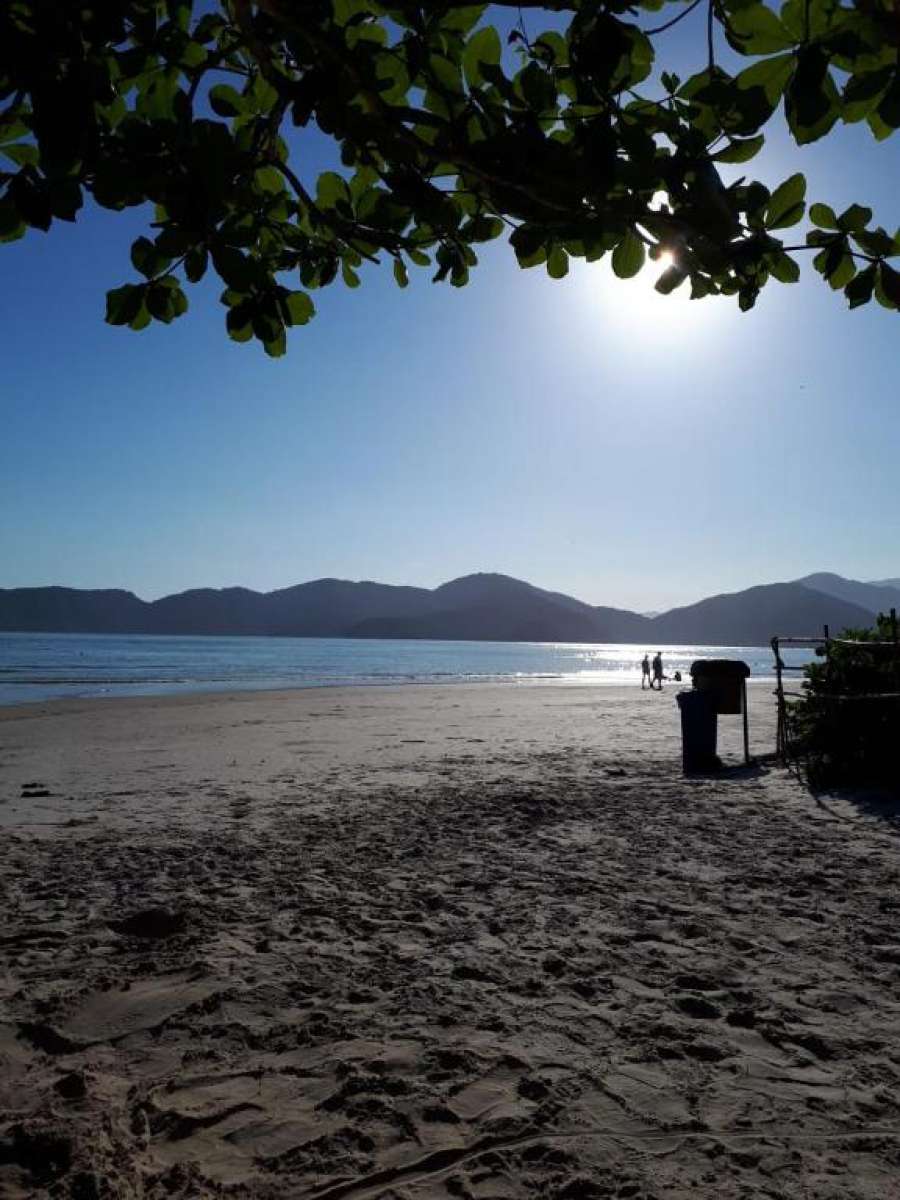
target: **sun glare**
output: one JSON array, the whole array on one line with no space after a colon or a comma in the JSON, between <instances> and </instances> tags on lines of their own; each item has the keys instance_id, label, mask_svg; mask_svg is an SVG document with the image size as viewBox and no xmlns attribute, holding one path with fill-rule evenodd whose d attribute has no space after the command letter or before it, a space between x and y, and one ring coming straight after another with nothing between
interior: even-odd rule
<instances>
[{"instance_id":1,"label":"sun glare","mask_svg":"<svg viewBox=\"0 0 900 1200\"><path fill-rule=\"evenodd\" d=\"M624 280L615 277L607 260L598 264L583 264L578 273L579 285L578 294L584 317L595 330L598 319L618 336L639 339L679 350L702 346L713 330L727 314L728 301L715 298L692 301L690 281L686 280L670 294L663 295L655 290L655 284L664 271L675 265L675 255L665 250L655 261L648 258L638 276Z\"/></svg>"}]
</instances>

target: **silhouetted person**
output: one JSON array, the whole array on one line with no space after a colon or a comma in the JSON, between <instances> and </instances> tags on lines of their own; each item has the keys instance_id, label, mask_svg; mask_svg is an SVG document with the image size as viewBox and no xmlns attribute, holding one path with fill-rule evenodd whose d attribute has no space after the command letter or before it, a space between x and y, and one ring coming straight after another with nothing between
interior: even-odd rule
<instances>
[{"instance_id":1,"label":"silhouetted person","mask_svg":"<svg viewBox=\"0 0 900 1200\"><path fill-rule=\"evenodd\" d=\"M654 657L652 663L653 679L651 683L651 689L654 682L658 690L662 690L663 672L663 667L661 653L659 650Z\"/></svg>"},{"instance_id":2,"label":"silhouetted person","mask_svg":"<svg viewBox=\"0 0 900 1200\"><path fill-rule=\"evenodd\" d=\"M652 688L652 680L649 656L645 653L641 666L642 666L642 680L641 685L643 691L647 685Z\"/></svg>"}]
</instances>

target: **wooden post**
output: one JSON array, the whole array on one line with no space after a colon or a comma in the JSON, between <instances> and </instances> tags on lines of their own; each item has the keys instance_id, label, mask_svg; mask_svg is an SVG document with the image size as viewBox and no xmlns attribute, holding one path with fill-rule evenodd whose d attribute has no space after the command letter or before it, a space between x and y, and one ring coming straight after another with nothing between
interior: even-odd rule
<instances>
[{"instance_id":1,"label":"wooden post","mask_svg":"<svg viewBox=\"0 0 900 1200\"><path fill-rule=\"evenodd\" d=\"M748 722L747 697L747 690L746 677L742 681L742 700L743 722L743 731L744 747L745 765L750 766Z\"/></svg>"},{"instance_id":2,"label":"wooden post","mask_svg":"<svg viewBox=\"0 0 900 1200\"><path fill-rule=\"evenodd\" d=\"M776 676L776 692L777 714L776 739L776 756L784 758L784 738L783 734L784 714L784 702L782 676L782 662L780 656L779 637L773 636L771 644L775 660Z\"/></svg>"}]
</instances>

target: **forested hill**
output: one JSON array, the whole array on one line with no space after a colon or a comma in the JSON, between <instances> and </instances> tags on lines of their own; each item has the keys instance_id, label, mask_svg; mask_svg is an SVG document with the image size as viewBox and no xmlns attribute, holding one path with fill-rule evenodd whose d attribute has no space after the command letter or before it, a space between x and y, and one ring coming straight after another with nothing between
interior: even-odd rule
<instances>
[{"instance_id":1,"label":"forested hill","mask_svg":"<svg viewBox=\"0 0 900 1200\"><path fill-rule=\"evenodd\" d=\"M799 582L766 585L718 596L651 617L621 609L593 605L499 574L472 574L431 589L329 579L316 580L265 594L242 588L192 590L147 602L124 590L82 590L59 587L0 589L0 630L8 632L349 637L513 641L609 642L658 644L759 645L775 634L817 634L826 623L834 630L870 625L879 605L861 605L834 593L840 576L829 576L832 595ZM872 588L872 598L883 599L883 585Z\"/></svg>"}]
</instances>

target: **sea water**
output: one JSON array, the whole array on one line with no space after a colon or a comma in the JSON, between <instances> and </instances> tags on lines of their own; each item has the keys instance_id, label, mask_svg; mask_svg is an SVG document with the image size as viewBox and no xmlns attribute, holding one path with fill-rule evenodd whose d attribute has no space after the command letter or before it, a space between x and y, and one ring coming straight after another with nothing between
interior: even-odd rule
<instances>
[{"instance_id":1,"label":"sea water","mask_svg":"<svg viewBox=\"0 0 900 1200\"><path fill-rule=\"evenodd\" d=\"M0 633L0 705L67 697L78 698L348 685L498 682L523 683L546 682L599 685L640 684L642 655L662 650L665 674L671 679L676 669L686 677L692 661L701 658L732 658L747 661L754 679L773 677L773 656L770 648L508 642L354 639ZM786 651L782 657L798 664L810 660L810 651Z\"/></svg>"}]
</instances>

